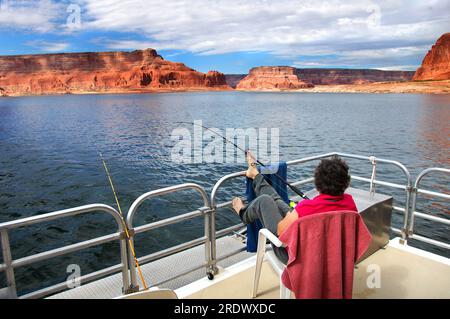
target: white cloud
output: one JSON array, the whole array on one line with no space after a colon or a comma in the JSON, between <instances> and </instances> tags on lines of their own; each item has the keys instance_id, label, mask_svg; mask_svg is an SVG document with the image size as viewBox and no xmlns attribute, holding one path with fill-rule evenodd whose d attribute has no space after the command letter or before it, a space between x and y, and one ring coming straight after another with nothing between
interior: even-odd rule
<instances>
[{"instance_id":1,"label":"white cloud","mask_svg":"<svg viewBox=\"0 0 450 319\"><path fill-rule=\"evenodd\" d=\"M410 64L412 59L418 65L429 48L441 34L447 32L450 20L450 6L448 0L420 1L399 1L395 0L379 1L348 1L332 0L325 2L298 0L263 1L225 0L208 1L204 0L145 1L137 0L124 1L108 0L83 0L83 7L88 18L84 28L133 32L150 39L146 41L115 40L106 42L107 46L112 49L129 49L152 47L158 50L165 49L185 50L203 55L207 55L241 51L254 52L262 51L297 61L299 56L316 56L318 60L303 62L294 62L294 65L312 66L339 65L356 66L370 64L374 67L388 67L392 64L401 65ZM327 59L328 54L335 56Z\"/></svg>"},{"instance_id":2,"label":"white cloud","mask_svg":"<svg viewBox=\"0 0 450 319\"><path fill-rule=\"evenodd\" d=\"M448 31L450 6L446 0L430 2L418 1L339 1L335 0L324 2L297 0L262 1L222 0L211 1L203 0L148 1L136 0L125 1L107 0L84 0L82 4L88 18L84 28L135 32L152 39L150 43L157 49L181 49L203 54L214 54L241 51L268 51L282 56L306 54L330 54L347 46L351 50L359 45L365 46L368 50L385 46L392 48L398 48L421 44L431 44L441 34ZM393 23L396 17L400 23ZM111 43L112 49L118 44ZM119 45L123 45L124 41L118 41Z\"/></svg>"},{"instance_id":3,"label":"white cloud","mask_svg":"<svg viewBox=\"0 0 450 319\"><path fill-rule=\"evenodd\" d=\"M292 65L293 67L302 68L318 68L327 66L328 65L323 63L317 62L308 62L298 61L294 61Z\"/></svg>"},{"instance_id":4,"label":"white cloud","mask_svg":"<svg viewBox=\"0 0 450 319\"><path fill-rule=\"evenodd\" d=\"M26 29L39 32L47 32L55 28L55 21L62 11L62 4L47 0L36 1L28 0L17 1L9 0L0 0L0 28L5 29Z\"/></svg>"},{"instance_id":5,"label":"white cloud","mask_svg":"<svg viewBox=\"0 0 450 319\"><path fill-rule=\"evenodd\" d=\"M109 49L118 50L139 49L153 48L158 44L154 42L145 41L127 40L107 40L97 39L96 42L100 40L100 41L104 41L104 42Z\"/></svg>"},{"instance_id":6,"label":"white cloud","mask_svg":"<svg viewBox=\"0 0 450 319\"><path fill-rule=\"evenodd\" d=\"M414 71L417 69L417 65L393 65L395 66L383 67L377 67L377 69L382 70L388 71L393 70L413 71Z\"/></svg>"},{"instance_id":7,"label":"white cloud","mask_svg":"<svg viewBox=\"0 0 450 319\"><path fill-rule=\"evenodd\" d=\"M36 41L30 41L25 44L27 45L36 48L37 48L44 52L62 52L66 50L66 49L70 47L70 44L66 42L53 42L34 40Z\"/></svg>"},{"instance_id":8,"label":"white cloud","mask_svg":"<svg viewBox=\"0 0 450 319\"><path fill-rule=\"evenodd\" d=\"M81 8L81 31L94 31L117 32L112 39L104 39L99 43L110 49L138 49L150 47L160 50L169 49L187 51L202 55L208 55L235 52L266 52L301 63L301 56L317 57L306 62L324 65L339 63L356 67L371 62L374 67L386 67L418 63L438 37L449 30L450 20L450 2L446 0L431 0L427 1L413 0L334 0L324 1L300 0L165 0L64 0L58 4L49 0L36 2L30 0L8 1L16 3L5 10L0 10L0 27L27 28L41 32L50 30L70 35L65 25L67 4L77 2ZM141 41L127 37L129 33L140 36Z\"/></svg>"}]
</instances>

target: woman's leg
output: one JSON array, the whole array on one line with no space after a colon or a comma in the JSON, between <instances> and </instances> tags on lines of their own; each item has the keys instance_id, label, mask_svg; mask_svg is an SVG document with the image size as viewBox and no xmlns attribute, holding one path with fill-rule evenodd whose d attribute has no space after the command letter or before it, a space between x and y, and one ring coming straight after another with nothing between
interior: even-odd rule
<instances>
[{"instance_id":1,"label":"woman's leg","mask_svg":"<svg viewBox=\"0 0 450 319\"><path fill-rule=\"evenodd\" d=\"M289 205L284 202L280 196L275 190L265 179L259 172L256 165L256 159L249 150L247 153L247 158L248 168L246 172L247 177L253 180L253 184L252 185L255 193L257 197L263 194L266 194L272 197L275 201L283 217L285 216L290 209Z\"/></svg>"},{"instance_id":2,"label":"woman's leg","mask_svg":"<svg viewBox=\"0 0 450 319\"><path fill-rule=\"evenodd\" d=\"M278 224L290 209L288 205L283 201L279 195L257 170L253 157L249 151L248 154L247 159L249 166L246 176L253 179L253 188L257 197L247 205L244 205L240 198L233 199L233 207L240 217L243 222L247 224L251 223L259 219L263 225L263 226L276 235L277 233ZM286 264L288 260L288 256L285 248L272 245L274 251L279 260Z\"/></svg>"},{"instance_id":3,"label":"woman's leg","mask_svg":"<svg viewBox=\"0 0 450 319\"><path fill-rule=\"evenodd\" d=\"M283 215L276 202L270 195L266 194L261 194L248 205L245 209L241 209L239 214L243 222L247 224L251 223L259 219L261 222L264 228L266 228L273 233L277 234L278 223L283 219ZM287 263L288 257L286 250L282 247L277 247L272 245L275 255L285 264Z\"/></svg>"},{"instance_id":4,"label":"woman's leg","mask_svg":"<svg viewBox=\"0 0 450 319\"><path fill-rule=\"evenodd\" d=\"M257 196L263 195L264 194L268 195L272 197L276 203L283 217L287 214L286 213L290 211L290 209L289 205L284 202L280 196L275 190L265 179L262 175L263 174L259 174L257 175L256 175L253 181L253 188L256 195Z\"/></svg>"},{"instance_id":5,"label":"woman's leg","mask_svg":"<svg viewBox=\"0 0 450 319\"><path fill-rule=\"evenodd\" d=\"M240 216L243 222L246 224L252 223L258 219L261 221L265 228L269 229L272 233L277 234L277 229L278 223L284 218L276 203L274 199L270 196L266 194L262 194L255 199L246 207L240 211Z\"/></svg>"}]
</instances>

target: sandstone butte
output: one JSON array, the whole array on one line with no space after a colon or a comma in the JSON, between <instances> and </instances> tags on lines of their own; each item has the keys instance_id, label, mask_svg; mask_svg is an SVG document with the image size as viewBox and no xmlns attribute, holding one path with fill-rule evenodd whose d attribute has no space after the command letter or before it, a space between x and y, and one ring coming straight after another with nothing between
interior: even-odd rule
<instances>
[{"instance_id":1,"label":"sandstone butte","mask_svg":"<svg viewBox=\"0 0 450 319\"><path fill-rule=\"evenodd\" d=\"M410 81L415 71L385 71L373 69L320 69L316 68L306 69L300 69L286 66L278 67L270 67L264 66L251 69L249 75L240 80L235 87L240 90L283 90L308 89L316 85L358 85L379 82L397 82ZM234 82L238 75L232 75L231 82L226 74L227 81L230 86L233 86Z\"/></svg>"},{"instance_id":2,"label":"sandstone butte","mask_svg":"<svg viewBox=\"0 0 450 319\"><path fill-rule=\"evenodd\" d=\"M419 81L424 80L450 80L450 33L446 33L441 36L428 52L423 60L421 67L418 68L413 78L413 80Z\"/></svg>"},{"instance_id":3,"label":"sandstone butte","mask_svg":"<svg viewBox=\"0 0 450 319\"><path fill-rule=\"evenodd\" d=\"M194 70L181 63L166 61L152 49L146 49L129 52L95 52L5 56L0 56L0 95L28 95L82 93L112 93L166 91L179 90L225 90L230 88L226 83L224 74L214 71L210 71L206 74Z\"/></svg>"},{"instance_id":4,"label":"sandstone butte","mask_svg":"<svg viewBox=\"0 0 450 319\"><path fill-rule=\"evenodd\" d=\"M327 69L313 68L303 69L297 68L296 71L297 76L302 80L310 82L315 85L339 85L343 84L348 85L356 85L367 84L377 82L397 82L410 81L415 71L387 71L375 69Z\"/></svg>"},{"instance_id":5,"label":"sandstone butte","mask_svg":"<svg viewBox=\"0 0 450 319\"><path fill-rule=\"evenodd\" d=\"M240 80L236 87L239 90L292 90L311 87L313 86L311 83L300 80L295 73L295 68L283 66L264 66L260 67L252 68L247 76Z\"/></svg>"}]
</instances>

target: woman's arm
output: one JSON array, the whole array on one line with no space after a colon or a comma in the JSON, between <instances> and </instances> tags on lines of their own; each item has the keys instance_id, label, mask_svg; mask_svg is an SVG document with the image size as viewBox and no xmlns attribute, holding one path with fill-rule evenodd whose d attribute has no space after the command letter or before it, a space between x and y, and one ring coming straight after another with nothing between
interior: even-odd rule
<instances>
[{"instance_id":1,"label":"woman's arm","mask_svg":"<svg viewBox=\"0 0 450 319\"><path fill-rule=\"evenodd\" d=\"M290 211L286 214L286 215L278 224L277 229L277 233L279 237L293 222L294 222L298 219L298 215L296 211L294 210Z\"/></svg>"}]
</instances>

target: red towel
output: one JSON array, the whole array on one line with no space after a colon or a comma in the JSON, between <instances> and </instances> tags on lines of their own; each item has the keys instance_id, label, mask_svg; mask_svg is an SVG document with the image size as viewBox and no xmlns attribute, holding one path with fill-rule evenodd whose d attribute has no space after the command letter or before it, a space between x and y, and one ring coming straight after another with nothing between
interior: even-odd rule
<instances>
[{"instance_id":1,"label":"red towel","mask_svg":"<svg viewBox=\"0 0 450 319\"><path fill-rule=\"evenodd\" d=\"M371 236L360 215L353 211L340 211L315 214L300 218L289 227L279 238L287 247L289 258L286 268L282 275L282 282L289 289L294 292L296 298L313 298L352 299L354 265L367 249L371 241Z\"/></svg>"}]
</instances>

